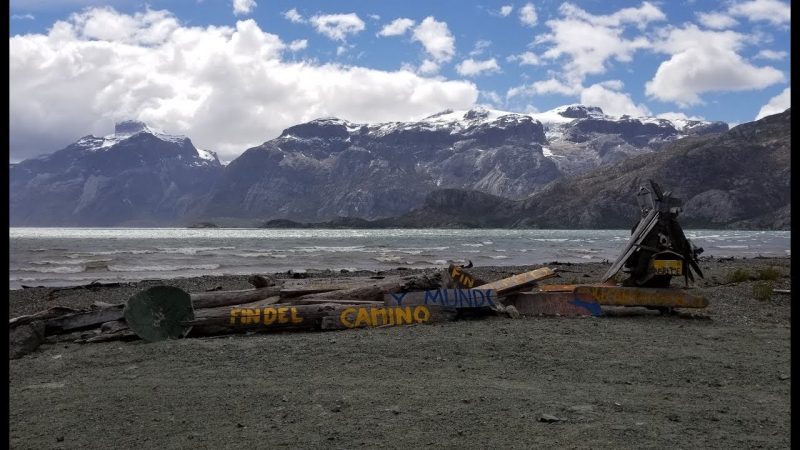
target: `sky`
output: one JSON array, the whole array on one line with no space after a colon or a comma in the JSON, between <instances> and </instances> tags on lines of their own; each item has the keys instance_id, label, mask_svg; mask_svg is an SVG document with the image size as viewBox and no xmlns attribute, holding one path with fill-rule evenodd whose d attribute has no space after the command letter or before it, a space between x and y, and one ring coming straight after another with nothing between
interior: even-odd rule
<instances>
[{"instance_id":1,"label":"sky","mask_svg":"<svg viewBox=\"0 0 800 450\"><path fill-rule=\"evenodd\" d=\"M465 109L480 106L512 112L539 112L575 102L600 107L609 115L652 116L726 121L734 126L790 107L790 3L782 0L585 1L348 0L332 1L246 0L10 0L10 163L58 150L84 136L112 134L114 122L135 118L167 133L187 135L197 147L217 152L221 160L229 162L245 150L277 137L284 128L321 117L337 117L359 123L416 120L446 109Z\"/></svg>"}]
</instances>

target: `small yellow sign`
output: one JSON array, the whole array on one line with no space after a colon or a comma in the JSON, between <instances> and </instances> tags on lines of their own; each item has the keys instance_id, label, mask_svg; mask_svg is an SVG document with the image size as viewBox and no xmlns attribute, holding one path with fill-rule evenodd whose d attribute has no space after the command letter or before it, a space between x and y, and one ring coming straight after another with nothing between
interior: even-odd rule
<instances>
[{"instance_id":1,"label":"small yellow sign","mask_svg":"<svg viewBox=\"0 0 800 450\"><path fill-rule=\"evenodd\" d=\"M653 273L660 275L682 275L682 261L678 260L653 260Z\"/></svg>"}]
</instances>

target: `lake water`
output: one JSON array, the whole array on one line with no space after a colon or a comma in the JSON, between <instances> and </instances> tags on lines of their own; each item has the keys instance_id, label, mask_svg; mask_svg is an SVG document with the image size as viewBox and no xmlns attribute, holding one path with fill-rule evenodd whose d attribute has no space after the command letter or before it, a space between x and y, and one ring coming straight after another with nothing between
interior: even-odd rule
<instances>
[{"instance_id":1,"label":"lake water","mask_svg":"<svg viewBox=\"0 0 800 450\"><path fill-rule=\"evenodd\" d=\"M264 273L313 269L384 270L398 267L421 268L471 261L476 265L534 265L552 262L579 262L615 260L629 238L631 230L449 230L435 229L321 230L130 228L10 228L10 289L17 289L24 285L66 286L97 281L101 282L215 275ZM687 237L705 250L702 256L727 257L790 256L790 231L685 230Z\"/></svg>"}]
</instances>

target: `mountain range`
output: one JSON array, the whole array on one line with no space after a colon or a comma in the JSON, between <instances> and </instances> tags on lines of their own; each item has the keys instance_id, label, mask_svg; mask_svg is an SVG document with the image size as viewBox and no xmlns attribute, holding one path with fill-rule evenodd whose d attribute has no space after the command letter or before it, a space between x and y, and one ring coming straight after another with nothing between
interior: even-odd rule
<instances>
[{"instance_id":1,"label":"mountain range","mask_svg":"<svg viewBox=\"0 0 800 450\"><path fill-rule=\"evenodd\" d=\"M643 179L653 178L686 200L685 217L696 226L785 228L789 226L789 167L790 111L731 129L723 122L607 116L596 106L570 105L542 113L522 114L477 108L466 111L444 111L415 122L359 124L336 118L322 118L288 128L276 138L249 149L224 167L213 152L196 148L189 138L165 134L135 120L118 123L112 136L87 136L59 151L10 166L10 220L12 226L128 226L185 225L204 220L224 225L289 224L312 222L391 224L402 226L490 226L568 228L627 227L636 215L633 193ZM463 211L482 220L464 220Z\"/></svg>"}]
</instances>

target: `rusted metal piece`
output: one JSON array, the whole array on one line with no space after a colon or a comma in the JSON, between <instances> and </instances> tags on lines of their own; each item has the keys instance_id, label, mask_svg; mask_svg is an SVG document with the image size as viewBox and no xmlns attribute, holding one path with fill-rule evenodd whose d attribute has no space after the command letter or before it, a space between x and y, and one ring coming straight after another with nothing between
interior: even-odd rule
<instances>
[{"instance_id":1,"label":"rusted metal piece","mask_svg":"<svg viewBox=\"0 0 800 450\"><path fill-rule=\"evenodd\" d=\"M708 302L705 298L689 294L679 289L626 287L602 285L582 285L575 288L573 292L577 295L595 299L600 305L619 306L640 306L664 308L704 308L708 306Z\"/></svg>"},{"instance_id":2,"label":"rusted metal piece","mask_svg":"<svg viewBox=\"0 0 800 450\"><path fill-rule=\"evenodd\" d=\"M503 300L506 305L514 306L521 315L534 316L552 316L573 317L602 316L602 310L600 304L590 296L570 291L557 291L545 292L520 293L508 296Z\"/></svg>"},{"instance_id":3,"label":"rusted metal piece","mask_svg":"<svg viewBox=\"0 0 800 450\"><path fill-rule=\"evenodd\" d=\"M498 296L502 296L513 292L517 292L528 287L535 285L538 281L556 276L555 271L546 267L541 268L482 285L474 289L490 289L495 290Z\"/></svg>"}]
</instances>

